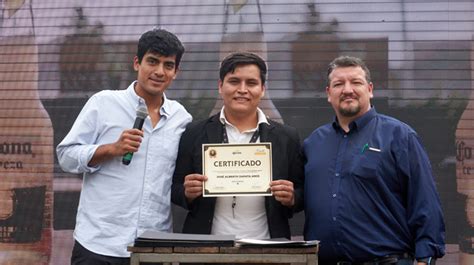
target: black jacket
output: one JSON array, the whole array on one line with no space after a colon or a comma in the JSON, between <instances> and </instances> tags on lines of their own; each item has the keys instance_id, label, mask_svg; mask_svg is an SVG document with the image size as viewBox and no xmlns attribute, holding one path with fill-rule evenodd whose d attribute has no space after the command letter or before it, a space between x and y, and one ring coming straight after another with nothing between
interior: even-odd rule
<instances>
[{"instance_id":1,"label":"black jacket","mask_svg":"<svg viewBox=\"0 0 474 265\"><path fill-rule=\"evenodd\" d=\"M222 125L219 119L219 113L207 119L191 123L187 127L181 138L172 185L171 198L172 202L188 210L188 213L183 226L183 233L204 234L210 234L212 226L216 197L198 197L191 204L187 203L184 193L184 177L189 174L196 173L202 174L202 143L222 143L223 138ZM273 180L286 179L293 182L295 193L295 204L291 209L282 205L271 196L265 197L265 206L271 238L290 238L291 234L288 219L292 217L293 212L303 210L303 197L304 167L302 158L298 133L294 128L269 120L270 125L262 123L259 128L260 132L260 142L272 142L272 164Z\"/></svg>"}]
</instances>

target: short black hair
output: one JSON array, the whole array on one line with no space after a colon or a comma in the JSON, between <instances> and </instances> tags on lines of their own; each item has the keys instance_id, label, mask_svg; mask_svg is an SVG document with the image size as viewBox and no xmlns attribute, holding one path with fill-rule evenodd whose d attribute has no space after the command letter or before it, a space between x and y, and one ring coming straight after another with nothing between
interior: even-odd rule
<instances>
[{"instance_id":1,"label":"short black hair","mask_svg":"<svg viewBox=\"0 0 474 265\"><path fill-rule=\"evenodd\" d=\"M260 78L262 82L262 85L264 85L266 80L267 70L267 66L264 60L259 56L253 53L247 52L236 52L229 55L221 62L219 76L221 81L224 81L225 76L229 73L234 73L236 66L249 65L255 65L259 68L260 72Z\"/></svg>"},{"instance_id":2,"label":"short black hair","mask_svg":"<svg viewBox=\"0 0 474 265\"><path fill-rule=\"evenodd\" d=\"M332 72L335 69L341 67L361 67L362 69L365 73L365 78L368 83L372 82L371 81L371 76L370 71L363 60L359 58L351 56L340 56L336 58L329 64L327 72L327 86L329 87L330 83L329 76Z\"/></svg>"},{"instance_id":3,"label":"short black hair","mask_svg":"<svg viewBox=\"0 0 474 265\"><path fill-rule=\"evenodd\" d=\"M157 53L164 56L169 56L176 55L176 64L175 68L177 69L179 65L182 56L185 50L180 40L174 34L163 29L154 28L142 34L138 42L137 55L139 64L147 52Z\"/></svg>"}]
</instances>

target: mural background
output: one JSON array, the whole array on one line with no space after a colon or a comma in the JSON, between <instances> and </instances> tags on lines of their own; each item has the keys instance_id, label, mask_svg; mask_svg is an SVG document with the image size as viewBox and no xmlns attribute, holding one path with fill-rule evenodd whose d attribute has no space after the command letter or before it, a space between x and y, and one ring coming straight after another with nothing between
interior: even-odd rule
<instances>
[{"instance_id":1,"label":"mural background","mask_svg":"<svg viewBox=\"0 0 474 265\"><path fill-rule=\"evenodd\" d=\"M135 77L132 62L139 36L151 27L161 27L176 33L185 44L186 50L178 77L166 95L183 103L196 120L205 118L219 107L217 85L219 60L229 52L240 48L257 52L267 59L269 67L268 92L262 107L269 116L297 128L303 140L315 128L331 120L333 113L324 95L326 66L336 56L345 54L359 56L366 60L372 72L375 89L373 102L378 111L395 117L411 125L421 136L431 160L446 219L448 254L439 264L474 264L474 160L472 152L474 145L473 35L474 23L474 5L473 1L409 0L340 1L318 0L215 0L195 1L173 0L138 1L124 0L0 0L0 39L0 265L9 261L21 264L34 259L37 264L67 264L72 246L72 232L81 185L81 176L62 172L52 150L67 133L86 100L93 94L104 89L124 89ZM13 196L15 188L44 186L41 204L34 207L44 212L42 216L33 218L42 228L41 237L18 241L18 226L11 222L18 196ZM294 237L302 236L303 215L299 214L291 222ZM175 231L179 231L184 212L174 208ZM28 140L14 138L25 134Z\"/></svg>"}]
</instances>

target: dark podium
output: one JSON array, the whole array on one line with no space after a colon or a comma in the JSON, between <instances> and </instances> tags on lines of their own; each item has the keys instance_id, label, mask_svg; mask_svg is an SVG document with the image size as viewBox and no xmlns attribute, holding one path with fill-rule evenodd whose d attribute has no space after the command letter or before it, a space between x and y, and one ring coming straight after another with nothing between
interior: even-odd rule
<instances>
[{"instance_id":1,"label":"dark podium","mask_svg":"<svg viewBox=\"0 0 474 265\"><path fill-rule=\"evenodd\" d=\"M131 265L138 265L142 262L167 263L270 263L303 263L309 265L314 265L318 264L317 254L319 248L319 244L315 242L295 241L267 241L259 242L240 240L234 240L225 236L199 235L170 234L152 231L147 231L135 240L134 246L129 246L127 251L131 252Z\"/></svg>"},{"instance_id":2,"label":"dark podium","mask_svg":"<svg viewBox=\"0 0 474 265\"><path fill-rule=\"evenodd\" d=\"M318 265L317 254L319 246L305 247L263 247L259 246L233 247L207 247L201 246L199 247L127 247L131 254L131 265L138 265L142 262L180 263L303 263L309 265Z\"/></svg>"}]
</instances>

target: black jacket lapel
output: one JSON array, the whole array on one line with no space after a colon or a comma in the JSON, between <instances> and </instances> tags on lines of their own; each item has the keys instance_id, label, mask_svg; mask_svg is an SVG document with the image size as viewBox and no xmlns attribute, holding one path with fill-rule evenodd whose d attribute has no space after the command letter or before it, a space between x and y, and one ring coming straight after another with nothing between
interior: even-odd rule
<instances>
[{"instance_id":1,"label":"black jacket lapel","mask_svg":"<svg viewBox=\"0 0 474 265\"><path fill-rule=\"evenodd\" d=\"M272 134L271 134L274 127L274 125L270 124L263 123L259 125L260 137L260 142L271 142Z\"/></svg>"},{"instance_id":2,"label":"black jacket lapel","mask_svg":"<svg viewBox=\"0 0 474 265\"><path fill-rule=\"evenodd\" d=\"M222 143L223 139L222 123L220 122L219 117L219 113L208 119L208 123L206 126L206 133L210 144L211 143Z\"/></svg>"}]
</instances>

